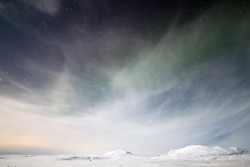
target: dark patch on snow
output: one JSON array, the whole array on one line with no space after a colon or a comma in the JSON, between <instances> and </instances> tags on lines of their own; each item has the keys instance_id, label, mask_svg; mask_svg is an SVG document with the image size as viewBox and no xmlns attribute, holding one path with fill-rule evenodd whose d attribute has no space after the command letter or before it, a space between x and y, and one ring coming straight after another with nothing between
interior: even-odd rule
<instances>
[{"instance_id":1,"label":"dark patch on snow","mask_svg":"<svg viewBox=\"0 0 250 167\"><path fill-rule=\"evenodd\" d=\"M97 160L109 159L105 157L97 157L83 156L71 156L73 157L61 158L59 159L62 160L69 160L67 161L76 160L90 160L88 161Z\"/></svg>"}]
</instances>

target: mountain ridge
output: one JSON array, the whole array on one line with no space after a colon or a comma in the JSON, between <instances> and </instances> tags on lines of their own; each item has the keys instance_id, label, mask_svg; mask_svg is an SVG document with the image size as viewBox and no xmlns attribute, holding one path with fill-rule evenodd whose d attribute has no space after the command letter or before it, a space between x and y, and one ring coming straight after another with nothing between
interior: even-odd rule
<instances>
[{"instance_id":1,"label":"mountain ridge","mask_svg":"<svg viewBox=\"0 0 250 167\"><path fill-rule=\"evenodd\" d=\"M215 159L219 158L223 158L228 157L234 155L236 156L249 153L249 150L245 149L246 150L236 147L231 147L227 149L222 148L218 146L214 146L212 147L208 146L196 145L191 145L186 147L169 151L170 152L158 156L158 158L173 159L193 159L210 158Z\"/></svg>"}]
</instances>

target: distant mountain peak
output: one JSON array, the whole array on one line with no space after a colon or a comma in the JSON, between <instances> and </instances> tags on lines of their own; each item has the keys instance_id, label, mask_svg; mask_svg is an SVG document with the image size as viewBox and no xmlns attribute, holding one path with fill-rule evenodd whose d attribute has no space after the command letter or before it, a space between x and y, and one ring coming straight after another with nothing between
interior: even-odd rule
<instances>
[{"instance_id":1,"label":"distant mountain peak","mask_svg":"<svg viewBox=\"0 0 250 167\"><path fill-rule=\"evenodd\" d=\"M106 156L123 156L134 155L132 153L127 151L121 150L116 150L108 152L102 155Z\"/></svg>"}]
</instances>

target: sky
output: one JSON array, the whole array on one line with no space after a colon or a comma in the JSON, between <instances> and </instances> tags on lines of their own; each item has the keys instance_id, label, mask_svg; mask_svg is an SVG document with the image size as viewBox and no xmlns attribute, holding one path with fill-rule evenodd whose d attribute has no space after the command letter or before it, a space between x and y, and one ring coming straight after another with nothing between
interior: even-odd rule
<instances>
[{"instance_id":1,"label":"sky","mask_svg":"<svg viewBox=\"0 0 250 167\"><path fill-rule=\"evenodd\" d=\"M250 148L250 23L249 2L241 0L237 1L193 1L181 0L177 1L129 0L99 0L0 0L0 152L9 153L40 154L102 154L111 150L120 149L143 155L156 155L190 145L220 146L225 148L233 146L244 148Z\"/></svg>"}]
</instances>

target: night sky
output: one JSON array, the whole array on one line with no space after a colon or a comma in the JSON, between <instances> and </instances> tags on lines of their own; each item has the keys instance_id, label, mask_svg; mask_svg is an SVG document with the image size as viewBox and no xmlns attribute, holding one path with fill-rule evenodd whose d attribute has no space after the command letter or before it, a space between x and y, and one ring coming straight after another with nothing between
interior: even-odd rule
<instances>
[{"instance_id":1,"label":"night sky","mask_svg":"<svg viewBox=\"0 0 250 167\"><path fill-rule=\"evenodd\" d=\"M144 155L156 155L175 149L195 144L226 147L235 146L245 148L250 148L250 8L250 4L248 0L226 1L191 1L124 0L0 0L0 152L41 154L48 153L101 154L114 149L121 149Z\"/></svg>"}]
</instances>

